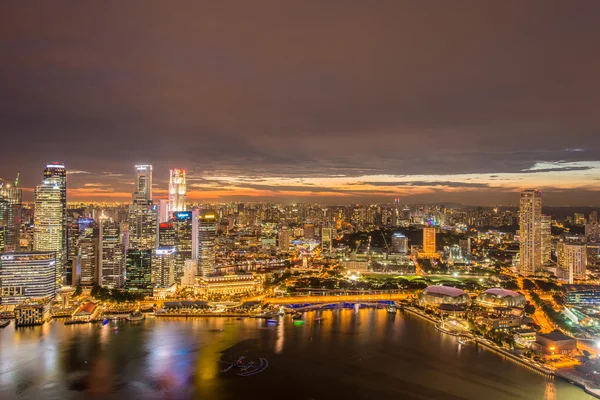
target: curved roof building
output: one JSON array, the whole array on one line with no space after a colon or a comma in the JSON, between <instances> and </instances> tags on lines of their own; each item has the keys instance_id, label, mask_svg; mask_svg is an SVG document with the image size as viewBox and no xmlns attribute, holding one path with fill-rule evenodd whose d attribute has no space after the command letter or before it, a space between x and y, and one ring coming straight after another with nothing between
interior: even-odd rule
<instances>
[{"instance_id":1,"label":"curved roof building","mask_svg":"<svg viewBox=\"0 0 600 400\"><path fill-rule=\"evenodd\" d=\"M526 302L524 295L520 293L500 288L492 288L480 293L475 300L477 304L494 307L524 307Z\"/></svg>"},{"instance_id":2,"label":"curved roof building","mask_svg":"<svg viewBox=\"0 0 600 400\"><path fill-rule=\"evenodd\" d=\"M453 287L445 286L429 286L420 293L418 300L422 305L438 305L442 304L465 305L470 302L470 298L468 294L462 290Z\"/></svg>"}]
</instances>

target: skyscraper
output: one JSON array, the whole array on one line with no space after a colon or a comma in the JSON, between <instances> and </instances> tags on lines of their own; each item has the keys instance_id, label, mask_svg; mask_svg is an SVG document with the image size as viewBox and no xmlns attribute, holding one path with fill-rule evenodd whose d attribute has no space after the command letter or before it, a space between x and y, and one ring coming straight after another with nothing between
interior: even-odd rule
<instances>
[{"instance_id":1,"label":"skyscraper","mask_svg":"<svg viewBox=\"0 0 600 400\"><path fill-rule=\"evenodd\" d=\"M290 233L288 228L287 227L283 227L279 229L278 234L278 247L279 251L285 252L289 251L290 243Z\"/></svg>"},{"instance_id":2,"label":"skyscraper","mask_svg":"<svg viewBox=\"0 0 600 400\"><path fill-rule=\"evenodd\" d=\"M552 244L551 225L551 215L541 215L541 230L542 252L542 264L545 264L551 261Z\"/></svg>"},{"instance_id":3,"label":"skyscraper","mask_svg":"<svg viewBox=\"0 0 600 400\"><path fill-rule=\"evenodd\" d=\"M22 190L17 187L18 183L18 177L13 184L0 185L0 226L4 231L4 251L9 252L18 252L20 249L21 211L22 207Z\"/></svg>"},{"instance_id":4,"label":"skyscraper","mask_svg":"<svg viewBox=\"0 0 600 400\"><path fill-rule=\"evenodd\" d=\"M126 271L125 288L128 290L148 294L152 293L152 261L154 250L148 249L141 250L139 249L128 249L126 257Z\"/></svg>"},{"instance_id":5,"label":"skyscraper","mask_svg":"<svg viewBox=\"0 0 600 400\"><path fill-rule=\"evenodd\" d=\"M79 273L79 284L82 286L89 287L93 286L97 283L98 267L98 238L95 234L93 237L84 237L79 240L79 264L80 268Z\"/></svg>"},{"instance_id":6,"label":"skyscraper","mask_svg":"<svg viewBox=\"0 0 600 400\"><path fill-rule=\"evenodd\" d=\"M140 204L152 204L152 165L136 165L135 168L136 172L135 177L135 189L133 195L133 203Z\"/></svg>"},{"instance_id":7,"label":"skyscraper","mask_svg":"<svg viewBox=\"0 0 600 400\"><path fill-rule=\"evenodd\" d=\"M44 181L34 189L34 240L33 249L36 251L55 251L56 257L57 279L62 281L63 269L67 252L66 195L66 171L63 165L59 164L49 164L44 172Z\"/></svg>"},{"instance_id":8,"label":"skyscraper","mask_svg":"<svg viewBox=\"0 0 600 400\"><path fill-rule=\"evenodd\" d=\"M175 246L159 246L154 253L152 261L152 283L154 288L168 288L175 283L174 269L175 265L175 256L176 250Z\"/></svg>"},{"instance_id":9,"label":"skyscraper","mask_svg":"<svg viewBox=\"0 0 600 400\"><path fill-rule=\"evenodd\" d=\"M176 248L175 261L175 281L179 283L183 276L185 261L193 258L193 215L192 211L181 211L173 213L173 219L172 223L175 234L175 244Z\"/></svg>"},{"instance_id":10,"label":"skyscraper","mask_svg":"<svg viewBox=\"0 0 600 400\"><path fill-rule=\"evenodd\" d=\"M120 226L118 223L108 220L100 218L100 239L99 260L100 278L98 284L104 287L113 288L122 288L124 284L125 263L126 259L125 254L125 249L120 236Z\"/></svg>"},{"instance_id":11,"label":"skyscraper","mask_svg":"<svg viewBox=\"0 0 600 400\"><path fill-rule=\"evenodd\" d=\"M198 257L198 274L204 276L211 274L214 270L215 266L215 249L217 216L215 212L211 210L208 210L199 212L198 219L198 249L197 253Z\"/></svg>"},{"instance_id":12,"label":"skyscraper","mask_svg":"<svg viewBox=\"0 0 600 400\"><path fill-rule=\"evenodd\" d=\"M423 229L423 249L424 257L433 257L437 255L436 248L436 229L433 227L427 227Z\"/></svg>"},{"instance_id":13,"label":"skyscraper","mask_svg":"<svg viewBox=\"0 0 600 400\"><path fill-rule=\"evenodd\" d=\"M177 169L170 170L169 195L169 213L171 214L175 212L185 211L186 207L185 205L186 193L186 171Z\"/></svg>"},{"instance_id":14,"label":"skyscraper","mask_svg":"<svg viewBox=\"0 0 600 400\"><path fill-rule=\"evenodd\" d=\"M394 253L404 253L404 254L408 253L408 238L403 234L399 232L397 232L392 235L391 242L391 251Z\"/></svg>"},{"instance_id":15,"label":"skyscraper","mask_svg":"<svg viewBox=\"0 0 600 400\"><path fill-rule=\"evenodd\" d=\"M573 243L559 243L557 251L558 255L558 263L562 277L572 285L575 279L586 279L587 263L587 247L585 244Z\"/></svg>"},{"instance_id":16,"label":"skyscraper","mask_svg":"<svg viewBox=\"0 0 600 400\"><path fill-rule=\"evenodd\" d=\"M542 213L542 193L538 190L526 190L521 192L520 203L520 260L519 273L526 275L533 275L539 270L542 264Z\"/></svg>"},{"instance_id":17,"label":"skyscraper","mask_svg":"<svg viewBox=\"0 0 600 400\"><path fill-rule=\"evenodd\" d=\"M322 251L326 253L330 253L332 250L333 230L331 227L323 226L321 232L321 241Z\"/></svg>"}]
</instances>

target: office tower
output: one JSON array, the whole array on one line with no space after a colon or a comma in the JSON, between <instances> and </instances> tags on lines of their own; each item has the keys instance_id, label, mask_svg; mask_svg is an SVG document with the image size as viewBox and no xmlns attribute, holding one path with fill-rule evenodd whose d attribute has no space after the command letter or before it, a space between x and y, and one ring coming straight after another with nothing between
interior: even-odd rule
<instances>
[{"instance_id":1,"label":"office tower","mask_svg":"<svg viewBox=\"0 0 600 400\"><path fill-rule=\"evenodd\" d=\"M198 249L197 253L198 257L198 275L206 276L214 272L215 264L215 255L216 227L216 214L213 210L199 211L198 220Z\"/></svg>"},{"instance_id":2,"label":"office tower","mask_svg":"<svg viewBox=\"0 0 600 400\"><path fill-rule=\"evenodd\" d=\"M423 228L423 252L426 257L430 257L436 255L436 229L432 227Z\"/></svg>"},{"instance_id":3,"label":"office tower","mask_svg":"<svg viewBox=\"0 0 600 400\"><path fill-rule=\"evenodd\" d=\"M175 263L175 256L176 250L175 246L160 246L155 250L152 262L152 286L155 288L167 288L171 286L175 283L174 271Z\"/></svg>"},{"instance_id":4,"label":"office tower","mask_svg":"<svg viewBox=\"0 0 600 400\"><path fill-rule=\"evenodd\" d=\"M56 252L56 258L57 278L62 282L63 274L63 268L66 260L67 252L67 230L66 207L66 172L64 166L59 164L49 164L44 172L44 181L34 189L34 228L33 249L36 251L52 251Z\"/></svg>"},{"instance_id":5,"label":"office tower","mask_svg":"<svg viewBox=\"0 0 600 400\"><path fill-rule=\"evenodd\" d=\"M166 199L161 199L158 205L159 223L165 223L169 221L169 210L168 203Z\"/></svg>"},{"instance_id":6,"label":"office tower","mask_svg":"<svg viewBox=\"0 0 600 400\"><path fill-rule=\"evenodd\" d=\"M586 279L587 263L587 246L584 244L566 243L560 242L557 247L558 263L562 278L567 278L569 283L573 285L574 279Z\"/></svg>"},{"instance_id":7,"label":"office tower","mask_svg":"<svg viewBox=\"0 0 600 400\"><path fill-rule=\"evenodd\" d=\"M146 294L152 294L152 261L154 250L152 249L129 249L126 254L126 267L125 288L130 291L138 292Z\"/></svg>"},{"instance_id":8,"label":"office tower","mask_svg":"<svg viewBox=\"0 0 600 400\"><path fill-rule=\"evenodd\" d=\"M322 251L330 253L332 251L333 229L330 227L322 227L321 237L321 241Z\"/></svg>"},{"instance_id":9,"label":"office tower","mask_svg":"<svg viewBox=\"0 0 600 400\"><path fill-rule=\"evenodd\" d=\"M135 168L136 172L135 179L135 189L133 193L133 204L152 204L152 165L136 165Z\"/></svg>"},{"instance_id":10,"label":"office tower","mask_svg":"<svg viewBox=\"0 0 600 400\"><path fill-rule=\"evenodd\" d=\"M84 237L79 240L79 285L88 287L93 286L97 283L98 263L98 237Z\"/></svg>"},{"instance_id":11,"label":"office tower","mask_svg":"<svg viewBox=\"0 0 600 400\"><path fill-rule=\"evenodd\" d=\"M596 211L590 213L589 220L585 227L585 235L588 242L596 243L600 241L600 225L598 220L598 216Z\"/></svg>"},{"instance_id":12,"label":"office tower","mask_svg":"<svg viewBox=\"0 0 600 400\"><path fill-rule=\"evenodd\" d=\"M193 212L189 211L181 211L173 213L173 219L172 223L175 234L175 244L176 248L175 261L175 279L177 283L183 278L185 261L193 258L193 239L194 235L193 228Z\"/></svg>"},{"instance_id":13,"label":"office tower","mask_svg":"<svg viewBox=\"0 0 600 400\"><path fill-rule=\"evenodd\" d=\"M582 226L586 224L585 215L582 213L574 213L574 218L573 220L575 225L578 225Z\"/></svg>"},{"instance_id":14,"label":"office tower","mask_svg":"<svg viewBox=\"0 0 600 400\"><path fill-rule=\"evenodd\" d=\"M589 222L592 223L598 223L598 212L596 211L592 211L589 216Z\"/></svg>"},{"instance_id":15,"label":"office tower","mask_svg":"<svg viewBox=\"0 0 600 400\"><path fill-rule=\"evenodd\" d=\"M129 205L129 214L128 218L129 226L129 243L128 248L133 249L155 249L157 244L157 234L158 222L157 207L151 205L135 204Z\"/></svg>"},{"instance_id":16,"label":"office tower","mask_svg":"<svg viewBox=\"0 0 600 400\"><path fill-rule=\"evenodd\" d=\"M122 288L124 284L125 263L126 261L125 252L125 248L121 238L120 227L118 223L108 220L100 219L100 241L99 260L100 278L98 284L104 287L111 288Z\"/></svg>"},{"instance_id":17,"label":"office tower","mask_svg":"<svg viewBox=\"0 0 600 400\"><path fill-rule=\"evenodd\" d=\"M526 275L533 275L539 270L542 264L542 231L541 226L542 216L541 212L542 206L542 195L541 191L535 190L526 190L521 192L520 203L520 260L519 273Z\"/></svg>"},{"instance_id":18,"label":"office tower","mask_svg":"<svg viewBox=\"0 0 600 400\"><path fill-rule=\"evenodd\" d=\"M404 253L404 254L408 253L408 238L403 234L399 232L397 232L392 235L391 242L391 252L394 253Z\"/></svg>"},{"instance_id":19,"label":"office tower","mask_svg":"<svg viewBox=\"0 0 600 400\"><path fill-rule=\"evenodd\" d=\"M313 239L315 235L315 227L313 223L305 223L303 226L304 233L303 235L305 239Z\"/></svg>"},{"instance_id":20,"label":"office tower","mask_svg":"<svg viewBox=\"0 0 600 400\"><path fill-rule=\"evenodd\" d=\"M49 252L39 252L5 253L0 256L0 305L12 305L34 300L44 300L54 298L56 293L57 273L55 253L51 251Z\"/></svg>"},{"instance_id":21,"label":"office tower","mask_svg":"<svg viewBox=\"0 0 600 400\"><path fill-rule=\"evenodd\" d=\"M169 213L171 214L175 212L185 211L186 209L185 203L186 195L186 171L178 169L170 169L169 196Z\"/></svg>"},{"instance_id":22,"label":"office tower","mask_svg":"<svg viewBox=\"0 0 600 400\"><path fill-rule=\"evenodd\" d=\"M171 221L167 223L159 223L158 244L160 246L175 246L175 234L174 225Z\"/></svg>"},{"instance_id":23,"label":"office tower","mask_svg":"<svg viewBox=\"0 0 600 400\"><path fill-rule=\"evenodd\" d=\"M543 265L551 261L552 243L551 227L552 223L550 215L541 215L541 231L542 257L541 261Z\"/></svg>"},{"instance_id":24,"label":"office tower","mask_svg":"<svg viewBox=\"0 0 600 400\"><path fill-rule=\"evenodd\" d=\"M190 259L185 261L183 269L183 275L181 281L181 287L191 287L196 284L197 266L198 265L197 260Z\"/></svg>"},{"instance_id":25,"label":"office tower","mask_svg":"<svg viewBox=\"0 0 600 400\"><path fill-rule=\"evenodd\" d=\"M287 227L283 227L279 229L278 234L278 247L280 251L285 252L289 251L290 243L290 233Z\"/></svg>"},{"instance_id":26,"label":"office tower","mask_svg":"<svg viewBox=\"0 0 600 400\"><path fill-rule=\"evenodd\" d=\"M0 227L2 227L4 232L4 244L3 249L7 252L16 252L20 251L21 209L22 211L22 190L17 187L18 183L18 176L13 184L0 185Z\"/></svg>"}]
</instances>

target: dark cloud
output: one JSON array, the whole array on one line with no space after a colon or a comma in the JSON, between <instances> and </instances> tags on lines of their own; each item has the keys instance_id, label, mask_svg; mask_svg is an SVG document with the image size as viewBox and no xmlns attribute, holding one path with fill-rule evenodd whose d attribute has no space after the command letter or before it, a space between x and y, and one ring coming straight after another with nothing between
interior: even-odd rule
<instances>
[{"instance_id":1,"label":"dark cloud","mask_svg":"<svg viewBox=\"0 0 600 400\"><path fill-rule=\"evenodd\" d=\"M47 161L63 160L70 169L91 172L70 178L70 184L79 186L101 175L119 191L127 191L134 163L153 163L157 183L166 181L169 167L187 168L190 176L209 177L217 175L315 177L319 176L408 175L523 172L540 162L600 160L600 101L599 2L590 0L509 2L453 1L292 1L210 2L181 0L176 4L161 1L31 2L4 1L0 5L0 131L6 145L0 147L4 175L13 175L21 169L23 186L35 186ZM498 195L481 183L482 198L495 199ZM472 199L471 194L447 194Z\"/></svg>"}]
</instances>

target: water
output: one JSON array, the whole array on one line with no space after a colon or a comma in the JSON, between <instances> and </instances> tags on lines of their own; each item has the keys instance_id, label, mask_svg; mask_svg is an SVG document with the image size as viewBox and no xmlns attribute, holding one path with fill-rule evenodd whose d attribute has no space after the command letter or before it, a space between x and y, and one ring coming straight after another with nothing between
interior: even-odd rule
<instances>
[{"instance_id":1,"label":"water","mask_svg":"<svg viewBox=\"0 0 600 400\"><path fill-rule=\"evenodd\" d=\"M527 399L570 400L593 399L580 389L560 380L550 379L472 344L460 346L454 338L440 333L429 323L415 316L400 314L390 315L384 310L365 309L355 313L352 309L305 313L306 325L296 327L288 316L284 323L267 329L263 320L226 318L182 319L162 319L150 318L138 323L120 322L115 333L113 321L104 328L99 324L65 326L60 320L37 327L15 329L14 324L0 331L0 399L218 399L444 399L449 400L470 399L503 400ZM218 359L235 360L240 354L256 361L260 356L269 360L269 367L264 372L248 377L237 376L235 370L221 374ZM326 319L320 322L312 321L317 315Z\"/></svg>"}]
</instances>

